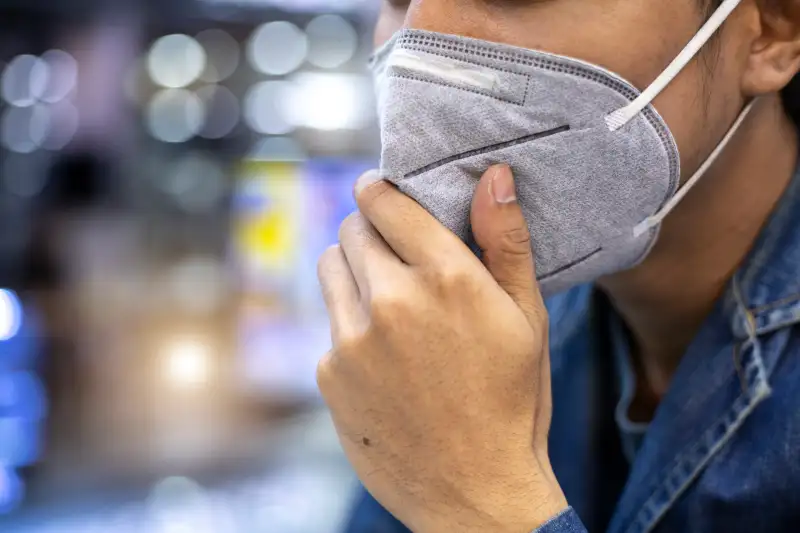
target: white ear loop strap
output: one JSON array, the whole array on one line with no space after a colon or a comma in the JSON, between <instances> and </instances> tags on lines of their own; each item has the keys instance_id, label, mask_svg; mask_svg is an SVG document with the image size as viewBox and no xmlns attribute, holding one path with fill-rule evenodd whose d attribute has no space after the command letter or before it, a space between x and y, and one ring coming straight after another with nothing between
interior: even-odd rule
<instances>
[{"instance_id":1,"label":"white ear loop strap","mask_svg":"<svg viewBox=\"0 0 800 533\"><path fill-rule=\"evenodd\" d=\"M653 83L638 97L630 104L608 115L605 120L610 130L615 131L622 127L644 110L672 81L700 51L722 25L742 0L724 0L718 8L683 50Z\"/></svg>"},{"instance_id":2,"label":"white ear loop strap","mask_svg":"<svg viewBox=\"0 0 800 533\"><path fill-rule=\"evenodd\" d=\"M676 194L658 213L648 218L634 228L634 237L638 238L662 223L664 219L668 216L698 182L716 161L725 149L750 113L758 100L754 99L746 106L733 125L717 147L703 164L697 171Z\"/></svg>"}]
</instances>

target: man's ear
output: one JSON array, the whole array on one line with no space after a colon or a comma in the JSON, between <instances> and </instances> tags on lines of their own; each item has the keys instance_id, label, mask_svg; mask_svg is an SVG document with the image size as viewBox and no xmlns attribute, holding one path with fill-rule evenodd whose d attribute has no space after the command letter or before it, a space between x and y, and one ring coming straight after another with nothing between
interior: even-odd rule
<instances>
[{"instance_id":1,"label":"man's ear","mask_svg":"<svg viewBox=\"0 0 800 533\"><path fill-rule=\"evenodd\" d=\"M744 93L749 96L757 96L781 91L793 79L800 69L800 0L757 0L758 8L760 12L760 35L753 41L747 67L742 81Z\"/></svg>"}]
</instances>

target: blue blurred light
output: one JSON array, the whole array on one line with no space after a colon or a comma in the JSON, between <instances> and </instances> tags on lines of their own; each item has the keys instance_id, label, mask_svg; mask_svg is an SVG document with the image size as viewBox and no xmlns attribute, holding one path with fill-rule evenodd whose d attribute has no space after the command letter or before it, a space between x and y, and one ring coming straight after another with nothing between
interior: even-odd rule
<instances>
[{"instance_id":1,"label":"blue blurred light","mask_svg":"<svg viewBox=\"0 0 800 533\"><path fill-rule=\"evenodd\" d=\"M40 381L32 372L14 372L6 374L0 373L0 418L15 417L30 420L41 420L47 415L47 408L44 388Z\"/></svg>"},{"instance_id":2,"label":"blue blurred light","mask_svg":"<svg viewBox=\"0 0 800 533\"><path fill-rule=\"evenodd\" d=\"M0 515L8 513L12 511L21 503L24 492L24 486L22 481L14 470L6 468L0 467Z\"/></svg>"},{"instance_id":3,"label":"blue blurred light","mask_svg":"<svg viewBox=\"0 0 800 533\"><path fill-rule=\"evenodd\" d=\"M34 463L40 456L40 447L41 421L21 418L0 418L0 465L18 467L28 466Z\"/></svg>"},{"instance_id":4,"label":"blue blurred light","mask_svg":"<svg viewBox=\"0 0 800 533\"><path fill-rule=\"evenodd\" d=\"M0 289L0 342L9 340L16 336L22 325L23 311L19 300L16 294L12 291L5 289Z\"/></svg>"}]
</instances>

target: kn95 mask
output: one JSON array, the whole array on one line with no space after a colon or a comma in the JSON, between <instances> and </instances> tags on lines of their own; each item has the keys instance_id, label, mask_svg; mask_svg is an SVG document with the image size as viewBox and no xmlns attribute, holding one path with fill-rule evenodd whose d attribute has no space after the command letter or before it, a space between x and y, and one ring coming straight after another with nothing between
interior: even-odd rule
<instances>
[{"instance_id":1,"label":"kn95 mask","mask_svg":"<svg viewBox=\"0 0 800 533\"><path fill-rule=\"evenodd\" d=\"M680 155L670 130L651 102L691 61L741 1L726 0L684 50L643 93L612 71L577 59L463 37L410 29L402 30L374 55L371 65L374 76L382 139L381 175L411 197L465 241L471 240L470 209L477 182L490 165L508 163L515 174L518 198L529 225L541 289L546 296L639 264L656 242L659 225L720 154L753 105L746 107L729 133L696 175L680 189Z\"/></svg>"}]
</instances>

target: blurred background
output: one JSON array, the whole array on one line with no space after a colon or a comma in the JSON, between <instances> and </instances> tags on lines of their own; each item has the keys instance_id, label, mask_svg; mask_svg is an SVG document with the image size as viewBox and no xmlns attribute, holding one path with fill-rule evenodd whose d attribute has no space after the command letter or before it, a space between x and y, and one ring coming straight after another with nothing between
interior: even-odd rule
<instances>
[{"instance_id":1,"label":"blurred background","mask_svg":"<svg viewBox=\"0 0 800 533\"><path fill-rule=\"evenodd\" d=\"M339 222L354 209L350 186L361 172L376 165L379 141L374 121L372 83L365 71L378 0L0 0L0 531L18 533L251 533L322 533L338 531L350 505L355 479L342 455L314 384L317 359L329 348L329 330L315 275L317 255L335 241Z\"/></svg>"}]
</instances>

